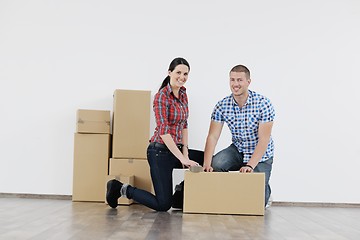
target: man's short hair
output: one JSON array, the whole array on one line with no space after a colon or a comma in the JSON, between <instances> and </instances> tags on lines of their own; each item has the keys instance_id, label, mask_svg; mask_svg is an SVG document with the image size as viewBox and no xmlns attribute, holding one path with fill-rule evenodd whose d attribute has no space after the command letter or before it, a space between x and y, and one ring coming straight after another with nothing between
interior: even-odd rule
<instances>
[{"instance_id":1,"label":"man's short hair","mask_svg":"<svg viewBox=\"0 0 360 240\"><path fill-rule=\"evenodd\" d=\"M233 72L244 72L249 80L250 78L250 72L248 68L246 66L242 65L237 65L233 67L230 71L230 73Z\"/></svg>"}]
</instances>

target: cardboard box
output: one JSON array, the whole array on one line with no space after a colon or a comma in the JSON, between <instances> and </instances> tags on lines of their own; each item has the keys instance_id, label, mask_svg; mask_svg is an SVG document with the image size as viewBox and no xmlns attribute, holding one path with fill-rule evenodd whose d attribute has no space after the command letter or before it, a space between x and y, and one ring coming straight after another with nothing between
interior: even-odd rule
<instances>
[{"instance_id":1,"label":"cardboard box","mask_svg":"<svg viewBox=\"0 0 360 240\"><path fill-rule=\"evenodd\" d=\"M110 142L110 134L87 134L75 133L74 146L73 178L73 188L72 201L87 201L104 202L104 196L105 192L104 185L104 178L108 173L108 165Z\"/></svg>"},{"instance_id":2,"label":"cardboard box","mask_svg":"<svg viewBox=\"0 0 360 240\"><path fill-rule=\"evenodd\" d=\"M77 111L76 132L79 133L101 133L110 134L110 111L102 110L90 110L80 109Z\"/></svg>"},{"instance_id":3,"label":"cardboard box","mask_svg":"<svg viewBox=\"0 0 360 240\"><path fill-rule=\"evenodd\" d=\"M133 187L134 183L134 176L115 175L109 175L105 177L105 191L104 200L106 204L106 198L107 182L110 180L115 179L123 183L124 184L126 183L132 185ZM120 197L118 200L118 204L121 205L130 205L134 202L133 201L132 199L128 199L124 197Z\"/></svg>"},{"instance_id":4,"label":"cardboard box","mask_svg":"<svg viewBox=\"0 0 360 240\"><path fill-rule=\"evenodd\" d=\"M184 213L202 213L227 214L264 215L265 174L263 173L251 173L229 172L207 172L193 173L189 171L185 171L184 202Z\"/></svg>"},{"instance_id":5,"label":"cardboard box","mask_svg":"<svg viewBox=\"0 0 360 240\"><path fill-rule=\"evenodd\" d=\"M121 90L117 89L114 93L113 120L113 149L112 158L125 158L146 159L146 151L149 143L150 133L150 114L151 102L150 91Z\"/></svg>"},{"instance_id":6,"label":"cardboard box","mask_svg":"<svg viewBox=\"0 0 360 240\"><path fill-rule=\"evenodd\" d=\"M117 159L111 158L110 161L109 175L122 175L129 176L133 175L134 177L134 185L132 186L151 192L153 192L152 181L150 173L150 168L148 162L143 160L144 159Z\"/></svg>"}]
</instances>

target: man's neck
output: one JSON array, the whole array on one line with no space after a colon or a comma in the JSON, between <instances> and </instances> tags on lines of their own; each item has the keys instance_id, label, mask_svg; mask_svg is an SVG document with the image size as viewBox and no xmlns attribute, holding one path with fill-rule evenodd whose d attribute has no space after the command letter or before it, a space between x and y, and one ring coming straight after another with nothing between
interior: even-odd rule
<instances>
[{"instance_id":1,"label":"man's neck","mask_svg":"<svg viewBox=\"0 0 360 240\"><path fill-rule=\"evenodd\" d=\"M236 95L233 94L234 99L240 108L244 106L246 102L249 95L247 91L246 94Z\"/></svg>"}]
</instances>

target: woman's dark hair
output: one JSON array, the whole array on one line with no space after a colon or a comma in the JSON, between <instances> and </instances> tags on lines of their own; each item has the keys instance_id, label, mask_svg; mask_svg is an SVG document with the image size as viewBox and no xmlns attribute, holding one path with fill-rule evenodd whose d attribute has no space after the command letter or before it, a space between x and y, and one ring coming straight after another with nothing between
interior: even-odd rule
<instances>
[{"instance_id":1,"label":"woman's dark hair","mask_svg":"<svg viewBox=\"0 0 360 240\"><path fill-rule=\"evenodd\" d=\"M177 66L182 64L187 66L189 69L190 72L190 67L189 63L183 58L179 57L172 60L172 61L169 66L168 71L170 71L172 72L176 67ZM167 86L170 81L170 76L167 76L162 83L161 87L159 89L160 91L163 87Z\"/></svg>"}]
</instances>

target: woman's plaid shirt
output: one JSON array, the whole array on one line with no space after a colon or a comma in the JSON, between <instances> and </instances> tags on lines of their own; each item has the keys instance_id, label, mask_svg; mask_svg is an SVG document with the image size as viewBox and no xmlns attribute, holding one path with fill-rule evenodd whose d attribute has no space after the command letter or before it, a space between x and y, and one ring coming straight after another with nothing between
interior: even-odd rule
<instances>
[{"instance_id":1,"label":"woman's plaid shirt","mask_svg":"<svg viewBox=\"0 0 360 240\"><path fill-rule=\"evenodd\" d=\"M179 91L179 98L176 98L173 93L169 83L166 87L162 88L159 92L155 94L153 104L153 108L155 115L156 123L156 127L153 135L150 141L153 142L164 143L161 138L160 135L170 134L176 144L181 144L183 139L182 130L187 128L187 120L189 115L188 104L188 100L185 87L181 87Z\"/></svg>"}]
</instances>

